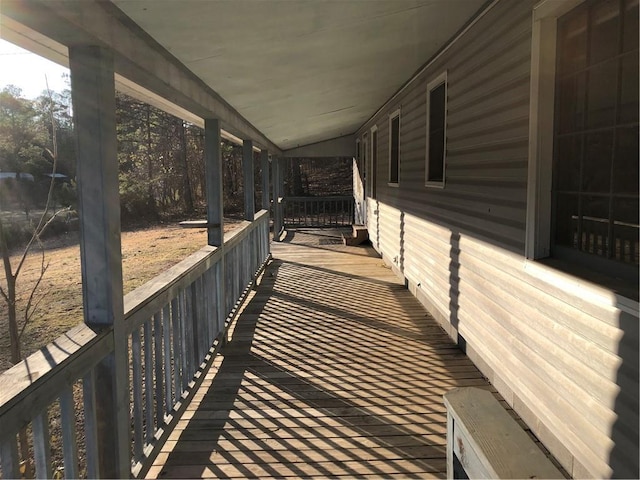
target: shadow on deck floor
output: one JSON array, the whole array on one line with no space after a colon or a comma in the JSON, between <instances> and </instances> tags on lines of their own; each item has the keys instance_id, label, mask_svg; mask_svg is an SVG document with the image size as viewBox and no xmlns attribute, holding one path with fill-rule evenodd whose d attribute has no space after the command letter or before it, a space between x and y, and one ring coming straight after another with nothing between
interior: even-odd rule
<instances>
[{"instance_id":1,"label":"shadow on deck floor","mask_svg":"<svg viewBox=\"0 0 640 480\"><path fill-rule=\"evenodd\" d=\"M335 232L309 231L292 234L285 243L273 244L274 260L269 264L257 288L234 327L231 340L206 374L205 379L147 475L160 478L227 477L391 477L414 478L444 477L446 472L446 414L441 395L455 386L477 386L491 388L470 360L461 352L369 247L345 247L335 241Z\"/></svg>"}]
</instances>

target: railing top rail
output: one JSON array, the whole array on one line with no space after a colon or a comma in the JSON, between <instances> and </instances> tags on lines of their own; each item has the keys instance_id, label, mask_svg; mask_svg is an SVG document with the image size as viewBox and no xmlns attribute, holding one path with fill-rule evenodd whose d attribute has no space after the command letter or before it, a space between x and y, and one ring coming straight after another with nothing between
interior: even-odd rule
<instances>
[{"instance_id":1,"label":"railing top rail","mask_svg":"<svg viewBox=\"0 0 640 480\"><path fill-rule=\"evenodd\" d=\"M70 381L80 378L91 369L113 349L112 328L97 334L83 323L70 330L45 347L41 349L3 373L0 377L1 388L0 393L0 431L5 433L14 432L31 419L31 413L40 411L55 400L64 386L69 385Z\"/></svg>"},{"instance_id":2,"label":"railing top rail","mask_svg":"<svg viewBox=\"0 0 640 480\"><path fill-rule=\"evenodd\" d=\"M250 232L254 228L246 228L251 226L255 227L266 218L267 222L269 217L269 212L263 209L256 213L253 222L245 221L242 222L239 227L230 232L226 233L224 237L224 247L228 249L232 248L242 241Z\"/></svg>"},{"instance_id":3,"label":"railing top rail","mask_svg":"<svg viewBox=\"0 0 640 480\"><path fill-rule=\"evenodd\" d=\"M56 399L62 389L89 371L114 348L111 328L97 334L85 324L81 323L0 375L0 432L14 432L31 419L32 413L40 411ZM223 250L215 247L206 246L124 297L126 329L130 332L171 299L180 289L185 287L220 259ZM224 248L232 248L248 236L251 231L268 218L268 211L262 210L256 214L254 222L245 221L232 231L225 234Z\"/></svg>"},{"instance_id":4,"label":"railing top rail","mask_svg":"<svg viewBox=\"0 0 640 480\"><path fill-rule=\"evenodd\" d=\"M351 195L345 195L343 196L320 196L316 197L310 196L309 197L303 196L289 196L283 197L283 201L294 201L298 202L305 201L324 201L347 200L352 200L354 197Z\"/></svg>"},{"instance_id":5,"label":"railing top rail","mask_svg":"<svg viewBox=\"0 0 640 480\"><path fill-rule=\"evenodd\" d=\"M148 282L132 291L124 297L124 304L126 331L130 333L146 321L153 312L157 311L170 299L213 265L219 261L223 251L216 247L206 246L160 274Z\"/></svg>"}]
</instances>

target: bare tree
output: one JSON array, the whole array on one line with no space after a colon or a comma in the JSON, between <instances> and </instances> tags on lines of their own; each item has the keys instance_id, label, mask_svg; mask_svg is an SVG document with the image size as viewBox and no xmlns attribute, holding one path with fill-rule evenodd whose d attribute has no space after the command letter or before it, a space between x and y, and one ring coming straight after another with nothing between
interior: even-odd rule
<instances>
[{"instance_id":1,"label":"bare tree","mask_svg":"<svg viewBox=\"0 0 640 480\"><path fill-rule=\"evenodd\" d=\"M21 339L26 328L35 313L40 302L44 297L37 298L37 291L48 268L41 239L42 235L58 214L69 209L61 210L48 216L53 196L58 153L52 95L49 90L50 104L49 115L53 127L52 142L53 152L45 148L43 155L51 161L52 167L52 174L46 201L45 208L38 221L29 240L18 259L14 270L12 263L11 252L7 240L6 229L0 216L0 254L3 264L5 285L0 285L0 295L6 303L8 308L11 362L15 365L22 360ZM29 254L37 245L40 250L40 269L38 277L32 286L25 305L20 316L18 315L17 296L17 282ZM25 470L25 476L29 478L31 470L28 453L28 441L26 429L19 431L19 439L22 456L26 461Z\"/></svg>"}]
</instances>

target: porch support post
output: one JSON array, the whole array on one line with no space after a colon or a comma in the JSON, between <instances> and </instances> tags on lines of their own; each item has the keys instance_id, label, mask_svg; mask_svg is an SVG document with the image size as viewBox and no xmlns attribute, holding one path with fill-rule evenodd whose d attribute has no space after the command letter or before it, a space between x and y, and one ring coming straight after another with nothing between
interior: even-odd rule
<instances>
[{"instance_id":1,"label":"porch support post","mask_svg":"<svg viewBox=\"0 0 640 480\"><path fill-rule=\"evenodd\" d=\"M226 311L225 272L224 232L223 209L223 172L220 123L218 119L205 119L205 158L206 180L207 211L208 229L208 244L222 249L222 254L215 271L215 280L216 290L215 294L217 326L218 334L221 341L225 344L227 339L225 329Z\"/></svg>"},{"instance_id":2,"label":"porch support post","mask_svg":"<svg viewBox=\"0 0 640 480\"><path fill-rule=\"evenodd\" d=\"M279 168L278 191L279 200L278 204L279 216L279 231L283 230L285 226L284 221L284 211L285 205L284 201L285 193L284 185L285 173L286 170L285 167L287 159L283 157L278 158Z\"/></svg>"},{"instance_id":3,"label":"porch support post","mask_svg":"<svg viewBox=\"0 0 640 480\"><path fill-rule=\"evenodd\" d=\"M253 221L255 216L255 188L254 169L253 146L253 140L243 140L243 170L244 190L245 220Z\"/></svg>"},{"instance_id":4,"label":"porch support post","mask_svg":"<svg viewBox=\"0 0 640 480\"><path fill-rule=\"evenodd\" d=\"M78 192L80 223L80 242L84 319L85 323L97 332L113 329L114 350L95 367L93 385L96 403L97 473L100 478L129 478L131 474L129 422L129 401L127 336L124 326L123 292L117 150L116 142L115 91L113 57L109 50L96 46L70 46L69 51L69 63L71 75L73 110L76 138Z\"/></svg>"},{"instance_id":5,"label":"porch support post","mask_svg":"<svg viewBox=\"0 0 640 480\"><path fill-rule=\"evenodd\" d=\"M279 236L281 228L281 218L279 204L279 181L281 172L280 171L280 163L279 158L273 156L271 167L272 165L273 180L272 178L273 188L273 241L279 241Z\"/></svg>"},{"instance_id":6,"label":"porch support post","mask_svg":"<svg viewBox=\"0 0 640 480\"><path fill-rule=\"evenodd\" d=\"M218 119L205 119L205 154L206 186L208 233L208 244L212 246L221 247L223 243L223 177L221 147L221 133L220 124Z\"/></svg>"},{"instance_id":7,"label":"porch support post","mask_svg":"<svg viewBox=\"0 0 640 480\"><path fill-rule=\"evenodd\" d=\"M262 185L262 209L269 210L270 199L269 188L270 184L269 173L269 154L268 150L264 149L261 152L261 163Z\"/></svg>"}]
</instances>

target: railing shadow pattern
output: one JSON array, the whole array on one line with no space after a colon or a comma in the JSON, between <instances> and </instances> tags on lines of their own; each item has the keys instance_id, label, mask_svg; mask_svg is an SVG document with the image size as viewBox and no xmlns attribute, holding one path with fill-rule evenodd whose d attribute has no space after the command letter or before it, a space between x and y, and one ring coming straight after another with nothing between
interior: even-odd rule
<instances>
[{"instance_id":1,"label":"railing shadow pattern","mask_svg":"<svg viewBox=\"0 0 640 480\"><path fill-rule=\"evenodd\" d=\"M458 349L402 285L390 280L391 273L381 266L381 260L359 255L349 255L348 249L333 253L313 249L307 256L326 259L325 267L286 259L275 259L267 268L254 297L239 318L231 340L167 441L148 475L163 478L202 477L331 477L424 478L445 476L446 413L441 395L455 386L490 386L469 359ZM348 262L369 265L360 271L345 272ZM305 254L299 250L292 258ZM332 269L331 262L341 265Z\"/></svg>"}]
</instances>

